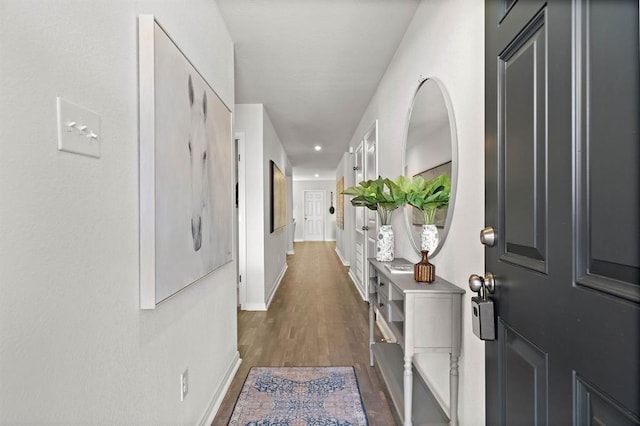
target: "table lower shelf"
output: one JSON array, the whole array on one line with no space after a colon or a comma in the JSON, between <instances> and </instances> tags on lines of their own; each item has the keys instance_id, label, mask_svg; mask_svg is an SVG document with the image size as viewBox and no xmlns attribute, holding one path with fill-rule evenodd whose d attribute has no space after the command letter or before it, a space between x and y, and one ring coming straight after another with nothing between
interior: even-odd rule
<instances>
[{"instance_id":1,"label":"table lower shelf","mask_svg":"<svg viewBox=\"0 0 640 426\"><path fill-rule=\"evenodd\" d=\"M402 349L398 344L390 343L374 343L373 348L375 366L380 373L387 387L387 391L400 422L404 423L404 370L404 355ZM413 371L413 383L412 402L413 412L412 419L413 425L449 425L449 419L417 371L414 366Z\"/></svg>"}]
</instances>

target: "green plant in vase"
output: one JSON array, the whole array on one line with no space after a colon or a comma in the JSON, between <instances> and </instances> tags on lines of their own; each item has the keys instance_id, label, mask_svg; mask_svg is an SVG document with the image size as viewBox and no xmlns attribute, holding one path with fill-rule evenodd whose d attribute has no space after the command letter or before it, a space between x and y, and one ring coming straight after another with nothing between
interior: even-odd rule
<instances>
[{"instance_id":1,"label":"green plant in vase","mask_svg":"<svg viewBox=\"0 0 640 426\"><path fill-rule=\"evenodd\" d=\"M386 178L379 177L378 179L363 181L356 185L345 189L342 194L354 196L351 200L351 205L359 207L365 207L378 213L381 225L378 234L376 259L380 261L389 261L393 260L394 238L390 223L393 211L406 203L406 196L398 183Z\"/></svg>"},{"instance_id":2,"label":"green plant in vase","mask_svg":"<svg viewBox=\"0 0 640 426\"><path fill-rule=\"evenodd\" d=\"M417 209L422 213L424 220L423 230L421 236L421 249L433 252L438 244L438 232L434 222L437 211L446 208L449 204L451 188L451 182L448 176L442 174L431 180L426 180L422 177L418 175L412 179L406 178L401 181L401 187L405 194L407 203Z\"/></svg>"},{"instance_id":3,"label":"green plant in vase","mask_svg":"<svg viewBox=\"0 0 640 426\"><path fill-rule=\"evenodd\" d=\"M362 206L377 212L382 225L390 225L392 214L396 209L406 204L406 198L404 193L398 183L386 178L379 177L379 179L363 181L356 185L345 189L341 194L353 196L350 203L354 206Z\"/></svg>"}]
</instances>

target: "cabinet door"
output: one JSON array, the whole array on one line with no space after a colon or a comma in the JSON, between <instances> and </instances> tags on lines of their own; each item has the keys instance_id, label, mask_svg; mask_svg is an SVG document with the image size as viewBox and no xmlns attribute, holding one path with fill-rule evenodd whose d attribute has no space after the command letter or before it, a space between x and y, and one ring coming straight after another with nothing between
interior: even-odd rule
<instances>
[{"instance_id":1,"label":"cabinet door","mask_svg":"<svg viewBox=\"0 0 640 426\"><path fill-rule=\"evenodd\" d=\"M413 314L413 322L420 325L416 329L416 334L414 342L415 350L428 349L449 353L452 346L452 301L451 296L447 295L440 296L436 295L425 296L415 295L415 308Z\"/></svg>"}]
</instances>

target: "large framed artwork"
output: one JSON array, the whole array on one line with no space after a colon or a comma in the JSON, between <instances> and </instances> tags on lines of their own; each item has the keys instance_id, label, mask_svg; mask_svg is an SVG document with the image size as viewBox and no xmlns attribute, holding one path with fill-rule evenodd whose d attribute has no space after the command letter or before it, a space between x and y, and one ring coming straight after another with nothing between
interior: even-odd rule
<instances>
[{"instance_id":1,"label":"large framed artwork","mask_svg":"<svg viewBox=\"0 0 640 426\"><path fill-rule=\"evenodd\" d=\"M286 225L287 217L287 184L285 176L275 163L276 162L270 161L270 232L272 233Z\"/></svg>"},{"instance_id":2,"label":"large framed artwork","mask_svg":"<svg viewBox=\"0 0 640 426\"><path fill-rule=\"evenodd\" d=\"M342 177L337 181L336 190L336 217L337 225L339 229L344 230L344 196L342 193L344 190L344 177Z\"/></svg>"},{"instance_id":3,"label":"large framed artwork","mask_svg":"<svg viewBox=\"0 0 640 426\"><path fill-rule=\"evenodd\" d=\"M188 286L195 283L232 259L233 200L231 111L224 103L152 15L139 15L139 92L140 136L139 154L140 204L140 305L142 309L154 309L157 305Z\"/></svg>"},{"instance_id":4,"label":"large framed artwork","mask_svg":"<svg viewBox=\"0 0 640 426\"><path fill-rule=\"evenodd\" d=\"M452 162L450 161L422 172L414 176L421 176L426 180L432 180L443 174L447 175L451 180L452 168ZM447 216L448 207L437 210L434 220L435 225L440 228L444 228L445 221ZM424 219L422 213L413 207L413 225L418 226L422 226L424 223Z\"/></svg>"}]
</instances>

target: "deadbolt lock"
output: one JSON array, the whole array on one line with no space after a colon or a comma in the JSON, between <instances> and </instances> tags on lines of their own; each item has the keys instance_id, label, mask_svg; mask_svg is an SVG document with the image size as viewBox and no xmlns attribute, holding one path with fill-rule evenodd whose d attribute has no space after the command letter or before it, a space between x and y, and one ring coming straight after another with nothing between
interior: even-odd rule
<instances>
[{"instance_id":1,"label":"deadbolt lock","mask_svg":"<svg viewBox=\"0 0 640 426\"><path fill-rule=\"evenodd\" d=\"M480 233L480 240L483 245L491 247L495 245L497 236L494 228L490 226L486 226Z\"/></svg>"}]
</instances>

